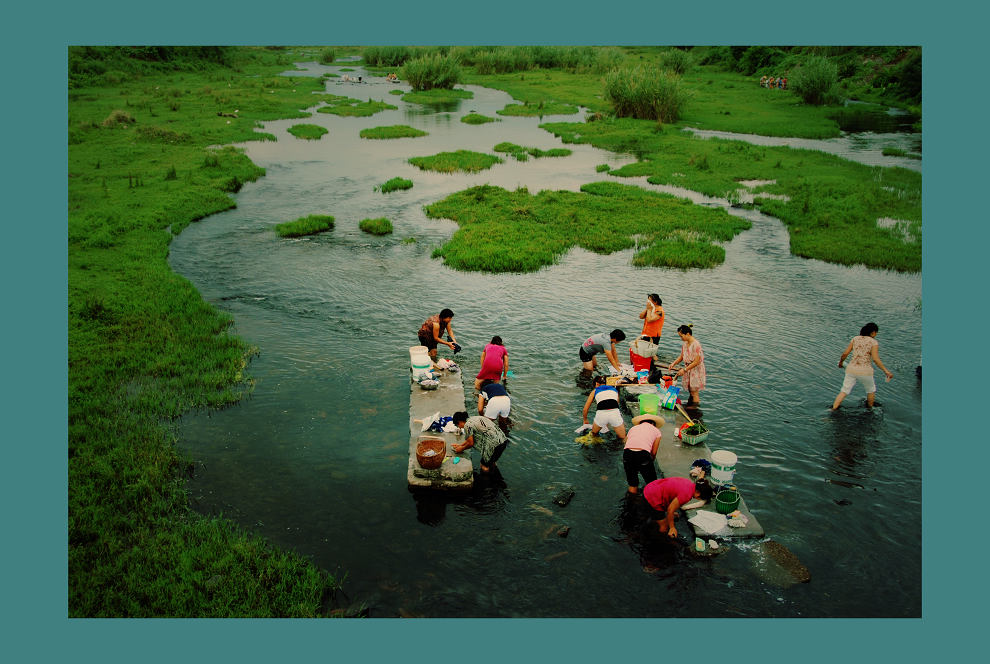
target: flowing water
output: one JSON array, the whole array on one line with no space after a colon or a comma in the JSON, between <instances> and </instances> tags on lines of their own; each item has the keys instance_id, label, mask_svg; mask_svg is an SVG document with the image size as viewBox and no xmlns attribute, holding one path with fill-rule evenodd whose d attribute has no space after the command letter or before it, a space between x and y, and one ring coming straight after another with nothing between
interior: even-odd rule
<instances>
[{"instance_id":1,"label":"flowing water","mask_svg":"<svg viewBox=\"0 0 990 664\"><path fill-rule=\"evenodd\" d=\"M406 158L462 148L487 152L501 140L546 149L560 145L534 118L509 118L476 127L458 121L470 110L492 116L512 99L502 92L470 86L476 97L442 111L403 103L388 91L408 88L365 76L365 84L327 82L330 93L389 100L400 108L363 119L325 115L265 123L279 141L242 146L268 174L236 195L238 207L188 227L171 245L170 264L194 283L206 300L234 315L236 333L261 350L248 369L257 382L252 396L225 411L189 414L178 424L181 446L199 462L190 487L197 510L224 515L346 578L338 605L366 605L372 616L485 617L794 617L921 616L921 384L915 376L921 349L921 277L802 259L788 254L788 234L779 220L733 207L754 225L726 245L726 262L712 270L634 269L631 250L604 256L576 249L538 273L493 275L452 271L429 255L457 229L453 222L426 219L421 206L475 184L577 190L582 183L609 178L594 171L597 164L621 165L631 159L578 144L570 157L508 161L477 175L426 173L406 164ZM794 553L812 574L810 583L796 583L756 541L733 542L716 558L695 558L682 545L652 533L636 504L627 502L619 445L585 448L573 442L587 392L578 385L578 344L590 334L618 327L638 333L638 314L649 292L660 293L668 316L660 351L668 361L680 352L675 326L690 322L705 350L710 382L701 397L712 449L731 449L739 458L735 480L768 536ZM515 377L508 379L515 427L495 478L480 478L469 495L416 494L407 489L409 354L421 322L444 306L452 309L468 391L484 345L497 333L506 343ZM867 411L862 391L854 391L837 414L827 410L844 377L835 364L847 343L868 320L879 323L880 356L896 378L879 384L877 409ZM278 239L271 226L315 212L335 215L334 231L300 239ZM358 138L360 128L402 123L431 132L425 138L373 141ZM382 216L392 219L396 233L379 239L358 231L359 219ZM299 122L322 124L330 131L319 141L296 140L285 129ZM412 190L382 195L373 187L396 175L413 180ZM555 493L569 486L576 494L565 508L551 503ZM334 69L309 63L303 76Z\"/></svg>"}]
</instances>

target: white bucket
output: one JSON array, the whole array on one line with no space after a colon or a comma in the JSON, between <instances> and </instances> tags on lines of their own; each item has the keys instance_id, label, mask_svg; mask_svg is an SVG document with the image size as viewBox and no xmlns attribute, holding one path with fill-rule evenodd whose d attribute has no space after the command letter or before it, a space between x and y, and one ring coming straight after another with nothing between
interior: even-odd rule
<instances>
[{"instance_id":1,"label":"white bucket","mask_svg":"<svg viewBox=\"0 0 990 664\"><path fill-rule=\"evenodd\" d=\"M432 366L432 362L428 354L426 346L412 346L410 349L410 364L412 372L412 376L414 380L429 373Z\"/></svg>"},{"instance_id":2,"label":"white bucket","mask_svg":"<svg viewBox=\"0 0 990 664\"><path fill-rule=\"evenodd\" d=\"M712 483L719 486L729 484L732 482L738 457L734 453L724 450L717 450L712 453L711 458L711 469L710 478Z\"/></svg>"}]
</instances>

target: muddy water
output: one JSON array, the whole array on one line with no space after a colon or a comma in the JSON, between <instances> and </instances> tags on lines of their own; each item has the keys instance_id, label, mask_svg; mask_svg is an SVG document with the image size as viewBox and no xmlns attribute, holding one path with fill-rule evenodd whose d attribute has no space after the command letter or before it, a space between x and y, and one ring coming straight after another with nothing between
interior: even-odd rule
<instances>
[{"instance_id":1,"label":"muddy water","mask_svg":"<svg viewBox=\"0 0 990 664\"><path fill-rule=\"evenodd\" d=\"M628 159L581 145L567 158L507 162L478 175L426 174L404 163L408 157L461 148L488 151L501 140L546 149L560 144L532 118L509 118L476 127L457 119L471 110L490 115L512 100L502 92L470 87L476 97L440 113L402 102L388 91L405 87L366 77L366 84L328 83L329 92L390 100L400 108L363 119L316 114L311 119L266 123L279 141L243 146L268 175L237 194L238 207L193 225L172 242L172 268L192 281L208 301L233 314L237 333L262 349L249 368L258 385L250 398L223 412L189 414L178 426L182 447L199 462L191 488L196 508L230 518L347 576L339 604L367 604L373 615L544 617L561 616L919 616L921 608L921 387L914 375L921 348L921 276L838 266L790 256L783 224L754 211L732 210L753 220L753 228L726 244L726 263L712 270L634 269L630 250L605 257L574 249L556 265L534 274L464 274L446 268L429 254L455 230L454 223L424 218L422 205L474 184L575 190L584 182L606 179L593 168L603 162L617 167ZM619 447L584 448L572 441L586 394L578 384L577 346L586 335L615 327L638 332L638 314L648 292L660 292L668 317L660 350L670 360L678 353L675 325L691 322L706 352L710 383L701 398L711 446L738 454L736 482L769 535L796 555L811 573L811 583L798 583L755 542L735 544L716 558L700 559L642 527L642 514L626 501ZM409 348L424 317L450 306L466 372L477 372L480 352L494 333L503 336L516 377L509 380L515 429L496 478L481 480L468 497L414 496L406 487ZM836 415L826 410L843 380L837 357L857 330L870 319L879 323L881 356L896 378L880 385L875 411L864 410L862 393L854 393ZM296 240L278 240L271 226L310 213L332 213L338 222L333 232ZM423 138L373 142L357 138L360 128L401 123L431 132ZM357 230L361 218L390 217L396 233L379 239ZM318 123L330 130L320 141L297 140L285 131L297 122ZM372 188L395 175L412 179L413 189L382 196ZM576 493L566 508L550 502L566 486ZM310 64L308 75L327 70Z\"/></svg>"}]
</instances>

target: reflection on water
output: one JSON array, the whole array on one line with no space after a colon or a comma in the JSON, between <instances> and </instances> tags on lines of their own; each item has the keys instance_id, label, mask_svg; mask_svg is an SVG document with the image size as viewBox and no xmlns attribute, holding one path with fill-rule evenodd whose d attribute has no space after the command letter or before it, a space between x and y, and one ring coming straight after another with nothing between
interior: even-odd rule
<instances>
[{"instance_id":1,"label":"reflection on water","mask_svg":"<svg viewBox=\"0 0 990 664\"><path fill-rule=\"evenodd\" d=\"M459 148L487 151L502 140L547 149L561 145L528 117L469 127L458 118L469 109L489 116L511 100L505 93L470 86L476 97L454 114L418 115L388 93L394 86L366 78L360 97L387 98L401 107L369 118L311 117L331 131L318 141L299 141L285 131L298 119L265 123L279 140L243 146L268 175L237 194L238 207L188 227L169 248L172 267L192 281L208 301L233 314L237 333L262 350L248 368L258 385L250 398L222 412L189 414L177 425L182 447L200 463L190 487L196 509L223 514L347 577L346 598L377 616L763 616L920 616L920 384L913 374L920 357L920 277L792 257L784 225L754 210L731 210L752 220L753 228L726 244L726 262L711 271L632 268L630 250L603 257L577 248L537 274L455 273L430 255L456 228L450 221L426 219L421 206L472 185L576 190L584 182L606 179L594 166L624 164L629 159L579 144L569 158L510 161L476 175L419 172L406 159ZM653 536L647 518L627 497L619 443L612 437L593 447L573 442L589 386L576 349L587 335L619 327L630 336L639 331L638 312L646 293L660 293L668 316L659 352L666 363L680 352L675 326L690 322L705 350L709 379L702 396L712 449L729 449L739 456L735 480L769 536L796 554L811 572L813 583L774 586L755 542L734 542L724 554L699 560L684 544ZM483 346L496 333L506 342L513 368L511 441L493 476L481 476L467 494L412 493L408 489L408 350L423 319L445 305L454 310L469 412L476 407L471 387ZM869 319L880 324L882 357L896 378L879 386L879 408L867 412L854 394L836 414L827 410L843 379L835 363L849 339ZM275 237L273 224L317 212L334 214L337 226L329 233L290 241ZM359 139L361 128L402 123L431 132L427 137L386 141ZM358 230L359 219L388 216L397 230L390 237L372 237ZM396 175L413 180L413 189L382 195L374 186ZM565 507L552 502L564 486L575 490Z\"/></svg>"}]
</instances>

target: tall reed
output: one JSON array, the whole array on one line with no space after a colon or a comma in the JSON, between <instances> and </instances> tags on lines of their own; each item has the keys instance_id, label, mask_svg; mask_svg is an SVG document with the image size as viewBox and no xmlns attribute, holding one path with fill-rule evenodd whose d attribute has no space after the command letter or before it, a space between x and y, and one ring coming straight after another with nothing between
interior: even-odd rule
<instances>
[{"instance_id":1,"label":"tall reed","mask_svg":"<svg viewBox=\"0 0 990 664\"><path fill-rule=\"evenodd\" d=\"M434 54L408 61L402 68L402 78L408 81L414 91L420 91L441 88L449 89L461 81L461 71L456 58L450 55Z\"/></svg>"},{"instance_id":2,"label":"tall reed","mask_svg":"<svg viewBox=\"0 0 990 664\"><path fill-rule=\"evenodd\" d=\"M604 89L605 97L613 106L616 116L655 120L664 123L677 122L688 101L688 94L679 77L654 67L640 66L632 69L619 69L608 73L605 78Z\"/></svg>"}]
</instances>

